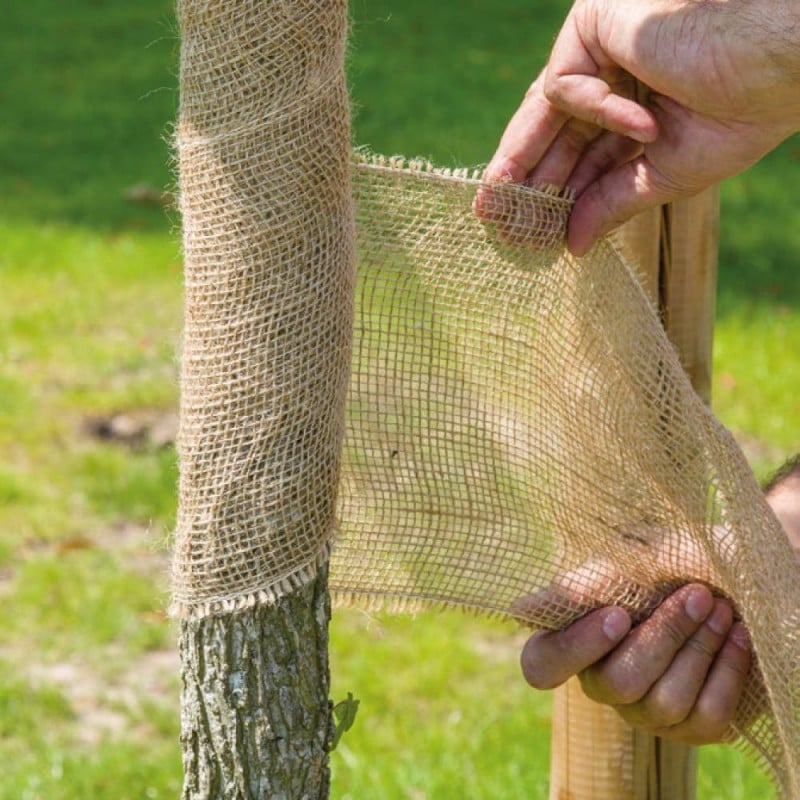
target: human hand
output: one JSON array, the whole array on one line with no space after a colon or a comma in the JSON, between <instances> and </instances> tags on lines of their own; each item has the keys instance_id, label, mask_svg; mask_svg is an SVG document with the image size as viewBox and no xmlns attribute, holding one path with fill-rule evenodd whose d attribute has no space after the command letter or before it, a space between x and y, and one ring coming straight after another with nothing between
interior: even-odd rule
<instances>
[{"instance_id":1,"label":"human hand","mask_svg":"<svg viewBox=\"0 0 800 800\"><path fill-rule=\"evenodd\" d=\"M508 126L486 171L486 180L569 187L576 197L567 232L567 246L577 255L584 255L605 232L645 209L695 193L750 166L794 131L800 130L800 44L795 40L800 7L786 0L767 0L745 4L719 0L703 3L668 0L577 0L560 32L545 70L535 81ZM482 190L476 199L476 214L487 220L497 219L497 210L492 208L491 191ZM651 89L644 102L636 101L634 78Z\"/></svg>"},{"instance_id":2,"label":"human hand","mask_svg":"<svg viewBox=\"0 0 800 800\"><path fill-rule=\"evenodd\" d=\"M585 693L593 700L611 706L630 724L658 735L691 744L723 741L732 736L732 723L747 724L764 705L758 673L750 672L751 654L749 635L743 623L735 621L731 602L713 594L719 578L709 559L710 553L687 531L648 527L629 532L624 546L631 549L623 572L615 559L596 557L558 575L548 588L520 599L513 605L516 616L550 628L560 628L565 620L584 615L561 630L545 630L533 635L522 650L521 665L526 680L537 689L552 689L577 674ZM728 530L716 525L708 545L719 552L729 552L733 545Z\"/></svg>"},{"instance_id":3,"label":"human hand","mask_svg":"<svg viewBox=\"0 0 800 800\"><path fill-rule=\"evenodd\" d=\"M693 745L722 741L729 737L746 682L751 659L749 636L743 624L734 621L729 601L715 597L703 584L689 584L672 593L649 618L631 630L631 617L620 607L603 608L589 613L562 631L542 631L531 636L523 650L521 661L524 676L533 687L550 690L577 673L585 693L594 700L614 707L627 722L644 730Z\"/></svg>"}]
</instances>

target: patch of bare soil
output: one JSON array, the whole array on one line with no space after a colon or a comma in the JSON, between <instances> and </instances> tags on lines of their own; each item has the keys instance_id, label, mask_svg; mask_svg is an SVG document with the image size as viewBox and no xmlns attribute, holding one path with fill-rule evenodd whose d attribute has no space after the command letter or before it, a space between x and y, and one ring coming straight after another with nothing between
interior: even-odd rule
<instances>
[{"instance_id":1,"label":"patch of bare soil","mask_svg":"<svg viewBox=\"0 0 800 800\"><path fill-rule=\"evenodd\" d=\"M170 558L166 533L156 533L152 527L131 520L121 519L103 528L83 534L50 539L34 538L26 540L19 548L18 555L22 560L48 554L64 555L75 551L101 549L114 555L129 569L146 578L153 578L165 591ZM0 597L13 578L13 568L4 570L0 569Z\"/></svg>"},{"instance_id":2,"label":"patch of bare soil","mask_svg":"<svg viewBox=\"0 0 800 800\"><path fill-rule=\"evenodd\" d=\"M92 534L93 545L119 555L126 566L141 575L151 578L163 577L163 581L159 580L159 585L163 583L165 589L170 560L170 555L165 534L156 534L150 526L146 526L130 520L120 520Z\"/></svg>"},{"instance_id":3,"label":"patch of bare soil","mask_svg":"<svg viewBox=\"0 0 800 800\"><path fill-rule=\"evenodd\" d=\"M77 741L82 745L93 746L109 738L148 736L151 732L147 719L147 707L162 706L178 717L179 658L176 649L152 651L132 657L114 652L93 653L91 659L77 654L58 662L23 662L21 653L18 657L33 688L49 686L57 689L69 703L75 716L74 728ZM29 543L29 550L51 550L58 553L97 548L111 550L130 568L149 578L157 576L156 583L166 594L169 556L162 537L155 537L150 527L124 520L89 535ZM121 667L109 670L110 663ZM0 576L0 596L2 596L2 576Z\"/></svg>"},{"instance_id":4,"label":"patch of bare soil","mask_svg":"<svg viewBox=\"0 0 800 800\"><path fill-rule=\"evenodd\" d=\"M156 450L174 444L177 433L178 417L176 410L152 409L132 409L107 415L91 417L83 421L83 428L86 434L95 439L124 445L134 450Z\"/></svg>"},{"instance_id":5,"label":"patch of bare soil","mask_svg":"<svg viewBox=\"0 0 800 800\"><path fill-rule=\"evenodd\" d=\"M104 676L89 663L77 659L48 664L35 662L27 667L30 684L35 688L48 686L57 688L69 703L74 714L78 742L92 747L107 739L128 736L146 736L150 734L146 712L148 705L159 705L174 709L177 717L179 682L179 657L176 649L146 653L130 662L126 668L113 673L112 677Z\"/></svg>"}]
</instances>

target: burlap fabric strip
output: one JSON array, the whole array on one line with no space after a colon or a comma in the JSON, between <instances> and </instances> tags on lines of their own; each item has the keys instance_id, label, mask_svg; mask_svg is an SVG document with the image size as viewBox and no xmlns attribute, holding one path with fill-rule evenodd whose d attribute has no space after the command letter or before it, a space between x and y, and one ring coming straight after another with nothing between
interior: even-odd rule
<instances>
[{"instance_id":1,"label":"burlap fabric strip","mask_svg":"<svg viewBox=\"0 0 800 800\"><path fill-rule=\"evenodd\" d=\"M702 580L734 600L738 613L751 630L764 688L753 690L741 707L738 734L777 778L787 796L797 797L796 761L800 752L797 603L799 593L797 561L735 442L697 397L634 274L607 239L581 260L569 256L562 243L570 203L548 193L509 185L489 187L500 224L483 225L471 211L479 181L460 173L439 172L422 163L370 158L357 160L353 170L358 259L353 364L338 511L339 531L332 562L332 589L340 601L378 608L456 607L518 619L533 626L559 628L601 604L620 604L641 619L671 590L689 580Z\"/></svg>"},{"instance_id":2,"label":"burlap fabric strip","mask_svg":"<svg viewBox=\"0 0 800 800\"><path fill-rule=\"evenodd\" d=\"M271 601L314 577L318 563L326 559L332 528L350 358L353 292L353 226L349 179L349 107L343 66L347 26L346 3L242 2L181 5L181 104L177 134L185 269L185 323L181 373L180 456L180 498L173 567L173 608L181 616L201 616Z\"/></svg>"}]
</instances>

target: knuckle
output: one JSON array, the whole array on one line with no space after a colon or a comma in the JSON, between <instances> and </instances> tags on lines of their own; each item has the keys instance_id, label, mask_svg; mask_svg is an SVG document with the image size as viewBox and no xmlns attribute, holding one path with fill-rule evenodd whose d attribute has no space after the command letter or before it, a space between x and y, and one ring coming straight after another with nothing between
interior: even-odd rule
<instances>
[{"instance_id":1,"label":"knuckle","mask_svg":"<svg viewBox=\"0 0 800 800\"><path fill-rule=\"evenodd\" d=\"M620 706L632 705L639 702L647 693L649 686L638 675L626 674L604 676L602 693L607 702Z\"/></svg>"},{"instance_id":2,"label":"knuckle","mask_svg":"<svg viewBox=\"0 0 800 800\"><path fill-rule=\"evenodd\" d=\"M693 650L704 658L704 659L709 661L713 659L716 651L700 636L694 636L687 641L685 646Z\"/></svg>"},{"instance_id":3,"label":"knuckle","mask_svg":"<svg viewBox=\"0 0 800 800\"><path fill-rule=\"evenodd\" d=\"M697 711L697 728L705 735L714 739L724 734L734 718L736 709L733 704L714 700L699 703Z\"/></svg>"},{"instance_id":4,"label":"knuckle","mask_svg":"<svg viewBox=\"0 0 800 800\"><path fill-rule=\"evenodd\" d=\"M677 647L687 644L691 644L694 638L687 640L687 635L685 629L681 624L682 620L677 619L667 615L662 621L661 626L662 633L669 641L669 642Z\"/></svg>"},{"instance_id":5,"label":"knuckle","mask_svg":"<svg viewBox=\"0 0 800 800\"><path fill-rule=\"evenodd\" d=\"M631 705L640 701L645 693L645 688L632 684L633 685L620 686L614 689L613 692L615 699L615 703L619 705Z\"/></svg>"},{"instance_id":6,"label":"knuckle","mask_svg":"<svg viewBox=\"0 0 800 800\"><path fill-rule=\"evenodd\" d=\"M565 89L564 82L560 80L557 76L553 76L549 74L545 77L542 89L543 96L548 102L557 107L561 106L565 101Z\"/></svg>"},{"instance_id":7,"label":"knuckle","mask_svg":"<svg viewBox=\"0 0 800 800\"><path fill-rule=\"evenodd\" d=\"M543 71L538 74L536 78L529 86L524 95L525 101L539 101L541 97L545 95L544 88L548 75L548 71L546 67Z\"/></svg>"},{"instance_id":8,"label":"knuckle","mask_svg":"<svg viewBox=\"0 0 800 800\"><path fill-rule=\"evenodd\" d=\"M593 125L598 128L609 129L609 122L602 108L603 107L592 108L589 116Z\"/></svg>"},{"instance_id":9,"label":"knuckle","mask_svg":"<svg viewBox=\"0 0 800 800\"><path fill-rule=\"evenodd\" d=\"M651 728L669 728L684 722L692 711L691 705L677 701L668 702L662 698L655 700L645 700L643 714Z\"/></svg>"}]
</instances>

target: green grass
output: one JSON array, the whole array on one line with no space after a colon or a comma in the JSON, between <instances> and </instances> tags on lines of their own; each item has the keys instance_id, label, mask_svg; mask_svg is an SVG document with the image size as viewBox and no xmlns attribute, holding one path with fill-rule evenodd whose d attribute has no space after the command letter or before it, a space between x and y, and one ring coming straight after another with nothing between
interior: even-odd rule
<instances>
[{"instance_id":1,"label":"green grass","mask_svg":"<svg viewBox=\"0 0 800 800\"><path fill-rule=\"evenodd\" d=\"M0 65L9 79L0 84L0 242L0 596L9 610L0 637L0 800L60 800L176 797L180 787L176 675L169 659L175 632L162 613L166 603L163 541L174 523L175 456L172 449L103 439L91 433L96 420L121 412L156 416L174 409L181 308L179 247L175 212L126 200L125 190L140 183L160 190L173 185L168 142L175 112L177 44L172 0L65 3L28 0L5 9ZM337 613L332 630L333 695L341 698L350 690L363 701L359 717L333 757L336 798L546 797L549 697L529 690L518 675L517 656L523 637L512 628L460 616L423 614L414 619ZM484 2L444 3L355 1L349 59L357 141L380 152L427 156L447 167L488 161L502 127L541 63L568 4L563 0ZM798 145L790 142L748 174L725 185L714 387L716 409L740 437L760 472L798 448L800 292L796 263L800 249L800 210L795 197ZM701 798L768 797L763 778L730 748L707 748L701 756Z\"/></svg>"},{"instance_id":2,"label":"green grass","mask_svg":"<svg viewBox=\"0 0 800 800\"><path fill-rule=\"evenodd\" d=\"M361 701L355 726L342 739L333 757L334 798L444 798L545 797L548 760L549 697L526 689L515 662L523 639L514 628L450 614L438 615L425 614L416 618L350 613L339 615L334 624L333 697L343 696L351 689Z\"/></svg>"},{"instance_id":3,"label":"green grass","mask_svg":"<svg viewBox=\"0 0 800 800\"><path fill-rule=\"evenodd\" d=\"M800 350L800 284L797 267L800 256L800 208L790 188L800 171L800 145L795 137L747 172L723 185L717 325L715 329L713 407L724 423L737 434L756 470L762 474L790 454L800 451L800 414L796 400L800 386Z\"/></svg>"}]
</instances>

